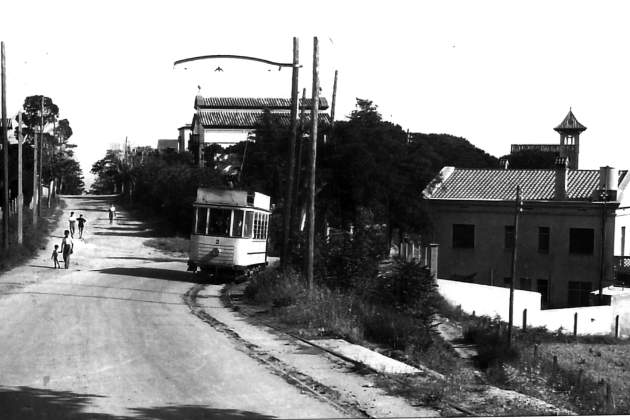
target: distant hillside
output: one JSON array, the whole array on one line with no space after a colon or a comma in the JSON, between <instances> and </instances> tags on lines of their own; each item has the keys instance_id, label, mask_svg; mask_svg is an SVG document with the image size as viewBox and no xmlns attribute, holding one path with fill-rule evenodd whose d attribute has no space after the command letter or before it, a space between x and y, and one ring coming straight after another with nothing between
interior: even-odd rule
<instances>
[{"instance_id":1,"label":"distant hillside","mask_svg":"<svg viewBox=\"0 0 630 420\"><path fill-rule=\"evenodd\" d=\"M412 133L410 135L412 144L411 148L414 154L424 155L431 163L432 168L437 172L444 166L453 166L463 168L495 168L499 165L497 158L476 147L464 138L454 136L447 134L434 134Z\"/></svg>"}]
</instances>

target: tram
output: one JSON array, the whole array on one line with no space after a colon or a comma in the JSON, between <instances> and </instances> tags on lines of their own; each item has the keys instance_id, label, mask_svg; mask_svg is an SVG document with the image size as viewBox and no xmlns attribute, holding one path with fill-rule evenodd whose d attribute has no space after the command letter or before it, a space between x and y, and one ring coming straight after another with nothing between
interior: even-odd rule
<instances>
[{"instance_id":1,"label":"tram","mask_svg":"<svg viewBox=\"0 0 630 420\"><path fill-rule=\"evenodd\" d=\"M270 197L261 193L237 190L224 190L209 188L198 188L196 199L193 205L194 214L188 265L188 271L196 272L198 268L202 273L213 274L229 272L235 275L246 273L267 265L267 242L270 214Z\"/></svg>"}]
</instances>

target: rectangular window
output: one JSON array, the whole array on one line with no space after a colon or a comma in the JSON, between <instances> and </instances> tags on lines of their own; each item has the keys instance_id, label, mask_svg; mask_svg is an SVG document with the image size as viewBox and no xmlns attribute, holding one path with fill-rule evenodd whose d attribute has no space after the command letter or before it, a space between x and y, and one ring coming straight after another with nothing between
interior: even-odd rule
<instances>
[{"instance_id":1,"label":"rectangular window","mask_svg":"<svg viewBox=\"0 0 630 420\"><path fill-rule=\"evenodd\" d=\"M550 237L550 227L538 227L538 252L541 253L545 253L545 254L549 253Z\"/></svg>"},{"instance_id":2,"label":"rectangular window","mask_svg":"<svg viewBox=\"0 0 630 420\"><path fill-rule=\"evenodd\" d=\"M504 247L507 249L511 249L514 247L515 231L514 226L505 226L504 229Z\"/></svg>"},{"instance_id":3,"label":"rectangular window","mask_svg":"<svg viewBox=\"0 0 630 420\"><path fill-rule=\"evenodd\" d=\"M232 228L231 237L243 237L244 212L241 210L234 210L232 218Z\"/></svg>"},{"instance_id":4,"label":"rectangular window","mask_svg":"<svg viewBox=\"0 0 630 420\"><path fill-rule=\"evenodd\" d=\"M251 211L247 211L245 214L245 225L243 237L247 238L251 238L252 237L253 229L253 214L255 214Z\"/></svg>"},{"instance_id":5,"label":"rectangular window","mask_svg":"<svg viewBox=\"0 0 630 420\"><path fill-rule=\"evenodd\" d=\"M531 289L531 278L520 278L520 289L530 291Z\"/></svg>"},{"instance_id":6,"label":"rectangular window","mask_svg":"<svg viewBox=\"0 0 630 420\"><path fill-rule=\"evenodd\" d=\"M269 215L263 213L255 212L253 218L253 239L266 239L267 237L268 225Z\"/></svg>"},{"instance_id":7,"label":"rectangular window","mask_svg":"<svg viewBox=\"0 0 630 420\"><path fill-rule=\"evenodd\" d=\"M230 221L231 215L231 210L224 209L210 208L210 216L208 228L208 235L213 236L229 236Z\"/></svg>"},{"instance_id":8,"label":"rectangular window","mask_svg":"<svg viewBox=\"0 0 630 420\"><path fill-rule=\"evenodd\" d=\"M511 284L511 279L512 281L511 277L504 277L504 287L505 287L509 288Z\"/></svg>"},{"instance_id":9,"label":"rectangular window","mask_svg":"<svg viewBox=\"0 0 630 420\"><path fill-rule=\"evenodd\" d=\"M592 286L590 282L584 282L570 281L568 284L568 304L570 307L583 306L588 306L590 302L590 294Z\"/></svg>"},{"instance_id":10,"label":"rectangular window","mask_svg":"<svg viewBox=\"0 0 630 420\"><path fill-rule=\"evenodd\" d=\"M573 254L592 255L594 250L594 229L578 228L571 228L569 234L569 252Z\"/></svg>"},{"instance_id":11,"label":"rectangular window","mask_svg":"<svg viewBox=\"0 0 630 420\"><path fill-rule=\"evenodd\" d=\"M453 224L453 228L452 243L453 248L474 248L475 238L475 226L470 224Z\"/></svg>"},{"instance_id":12,"label":"rectangular window","mask_svg":"<svg viewBox=\"0 0 630 420\"><path fill-rule=\"evenodd\" d=\"M541 294L541 306L544 310L548 307L549 303L549 283L547 279L537 279L537 289L536 291Z\"/></svg>"},{"instance_id":13,"label":"rectangular window","mask_svg":"<svg viewBox=\"0 0 630 420\"><path fill-rule=\"evenodd\" d=\"M196 219L197 221L196 226L195 233L199 235L205 235L206 233L207 221L207 215L208 209L206 208L201 208L201 207L196 209L196 214L197 212Z\"/></svg>"}]
</instances>

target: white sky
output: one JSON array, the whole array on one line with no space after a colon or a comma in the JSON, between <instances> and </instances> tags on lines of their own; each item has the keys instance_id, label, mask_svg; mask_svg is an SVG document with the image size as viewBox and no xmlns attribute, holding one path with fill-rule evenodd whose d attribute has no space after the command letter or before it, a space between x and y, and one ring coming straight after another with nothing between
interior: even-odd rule
<instances>
[{"instance_id":1,"label":"white sky","mask_svg":"<svg viewBox=\"0 0 630 420\"><path fill-rule=\"evenodd\" d=\"M0 39L5 42L7 74L7 105L9 115L15 115L27 95L43 94L51 97L60 108L60 118L68 118L75 133L71 140L78 145L77 155L87 178L92 163L103 156L112 143L122 143L127 135L132 145L156 145L158 138L177 138L177 127L192 121L194 97L200 84L203 96L290 96L291 71L251 62L219 60L198 62L173 69L174 60L204 54L240 54L290 62L293 36L300 38L300 90L305 87L310 98L313 35L319 36L321 84L324 96L331 98L334 69L339 69L337 117L347 116L354 107L356 96L373 100L385 118L411 131L460 135L495 156L507 154L511 143L557 143L558 135L553 130L572 106L577 119L589 129L581 137L580 168L596 168L605 164L629 169L627 120L630 115L630 47L630 3L619 1L339 1L179 1L159 2L14 1L3 5ZM220 65L225 72L212 71Z\"/></svg>"}]
</instances>

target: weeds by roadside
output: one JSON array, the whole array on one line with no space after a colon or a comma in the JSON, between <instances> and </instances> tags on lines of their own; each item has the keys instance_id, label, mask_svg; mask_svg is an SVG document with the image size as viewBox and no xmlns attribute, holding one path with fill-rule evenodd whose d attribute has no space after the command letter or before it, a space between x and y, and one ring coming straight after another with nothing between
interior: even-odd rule
<instances>
[{"instance_id":1,"label":"weeds by roadside","mask_svg":"<svg viewBox=\"0 0 630 420\"><path fill-rule=\"evenodd\" d=\"M6 271L23 263L34 256L46 244L46 239L50 234L62 215L66 204L62 201L55 207L51 207L50 209L43 205L41 209L41 217L38 221L37 229L32 224L32 211L27 208L24 209L23 218L23 244L17 245L17 216L11 216L9 227L9 238L10 246L8 250L3 252L0 257L0 273Z\"/></svg>"}]
</instances>

